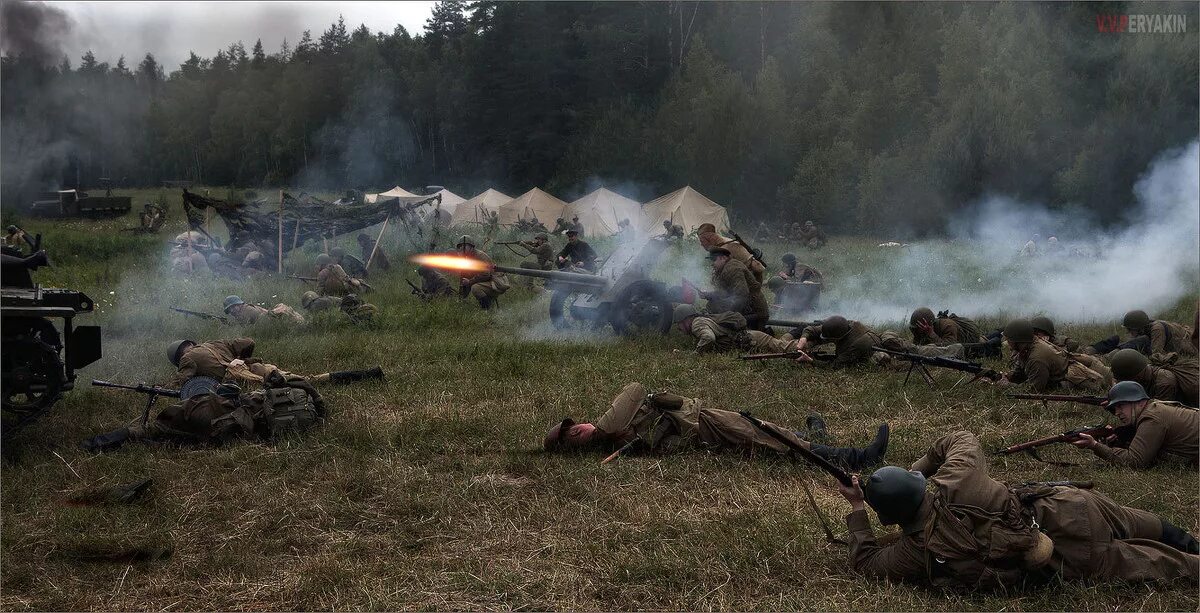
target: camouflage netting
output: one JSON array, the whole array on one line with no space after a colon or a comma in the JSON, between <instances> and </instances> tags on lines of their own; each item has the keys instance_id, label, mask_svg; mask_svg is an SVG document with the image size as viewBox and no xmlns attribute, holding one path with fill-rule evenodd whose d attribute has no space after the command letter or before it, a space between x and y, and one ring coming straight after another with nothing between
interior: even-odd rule
<instances>
[{"instance_id":1,"label":"camouflage netting","mask_svg":"<svg viewBox=\"0 0 1200 613\"><path fill-rule=\"evenodd\" d=\"M283 248L286 252L310 239L328 238L360 230L382 222L390 216L395 223L407 221L413 210L422 205L439 201L440 195L413 197L394 197L380 200L372 204L334 204L303 194L298 198L285 193L283 197ZM249 240L262 245L274 245L279 233L279 216L278 204L260 200L252 202L230 202L194 194L184 189L183 194L184 208L190 228L206 235L204 209L211 208L220 216L230 233L230 246Z\"/></svg>"}]
</instances>

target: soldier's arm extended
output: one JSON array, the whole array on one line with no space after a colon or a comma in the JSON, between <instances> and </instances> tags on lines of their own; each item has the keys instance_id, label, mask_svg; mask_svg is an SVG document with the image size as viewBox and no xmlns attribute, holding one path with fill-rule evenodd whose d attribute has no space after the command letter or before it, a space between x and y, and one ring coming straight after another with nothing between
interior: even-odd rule
<instances>
[{"instance_id":1,"label":"soldier's arm extended","mask_svg":"<svg viewBox=\"0 0 1200 613\"><path fill-rule=\"evenodd\" d=\"M696 352L705 352L717 350L717 334L715 328L715 322L709 319L697 317L693 319L691 330L693 336L697 339Z\"/></svg>"},{"instance_id":2,"label":"soldier's arm extended","mask_svg":"<svg viewBox=\"0 0 1200 613\"><path fill-rule=\"evenodd\" d=\"M877 543L866 509L857 509L845 517L848 529L849 559L851 567L857 572L867 576L897 580L919 580L925 576L925 562L919 549L909 546L901 539L889 545L881 545Z\"/></svg>"},{"instance_id":3,"label":"soldier's arm extended","mask_svg":"<svg viewBox=\"0 0 1200 613\"><path fill-rule=\"evenodd\" d=\"M180 357L176 375L172 381L175 386L181 385L197 374L197 367L193 359L186 355Z\"/></svg>"},{"instance_id":4,"label":"soldier's arm extended","mask_svg":"<svg viewBox=\"0 0 1200 613\"><path fill-rule=\"evenodd\" d=\"M1133 438L1127 449L1109 447L1102 442L1097 441L1092 449L1095 455L1112 463L1136 469L1146 468L1154 464L1166 439L1167 431L1167 425L1155 416L1141 420L1138 424Z\"/></svg>"}]
</instances>

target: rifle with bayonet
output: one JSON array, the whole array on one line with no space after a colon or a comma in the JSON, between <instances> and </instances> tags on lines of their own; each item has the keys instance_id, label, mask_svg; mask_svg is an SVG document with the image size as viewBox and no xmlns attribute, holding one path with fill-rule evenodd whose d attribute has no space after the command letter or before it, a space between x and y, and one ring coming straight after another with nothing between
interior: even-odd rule
<instances>
[{"instance_id":1,"label":"rifle with bayonet","mask_svg":"<svg viewBox=\"0 0 1200 613\"><path fill-rule=\"evenodd\" d=\"M934 380L926 366L931 366L956 370L974 375L971 381L983 378L995 381L1003 376L997 371L985 367L979 363L952 358L924 356L918 354L894 350L874 345L871 350L888 354L910 362L910 366L904 382L906 385L913 371L917 370L928 384L932 385Z\"/></svg>"},{"instance_id":2,"label":"rifle with bayonet","mask_svg":"<svg viewBox=\"0 0 1200 613\"><path fill-rule=\"evenodd\" d=\"M1102 406L1108 401L1107 397L1103 396L1066 395L1052 394L1039 394L1015 393L1005 395L1009 398L1018 399L1039 400L1045 403L1052 401L1073 402L1096 406Z\"/></svg>"},{"instance_id":3,"label":"rifle with bayonet","mask_svg":"<svg viewBox=\"0 0 1200 613\"><path fill-rule=\"evenodd\" d=\"M147 423L150 410L159 396L164 396L174 398L181 398L181 391L140 383L133 385L122 384L96 379L90 381L93 386L123 389L145 394L149 396L148 401L143 411L141 423L144 427Z\"/></svg>"},{"instance_id":4,"label":"rifle with bayonet","mask_svg":"<svg viewBox=\"0 0 1200 613\"><path fill-rule=\"evenodd\" d=\"M230 322L228 317L202 312L188 310L179 308L171 307L171 310L187 315L213 321L217 321L223 324L229 324Z\"/></svg>"},{"instance_id":5,"label":"rifle with bayonet","mask_svg":"<svg viewBox=\"0 0 1200 613\"><path fill-rule=\"evenodd\" d=\"M1116 443L1112 446L1127 447L1132 439L1136 428L1132 426L1091 425L1079 428L1058 434L1012 445L997 451L1001 455L1009 455L1020 452L1026 452L1041 461L1035 452L1036 448L1058 443L1069 443L1080 439L1082 435L1088 435L1096 439L1104 439L1110 436L1116 435Z\"/></svg>"},{"instance_id":6,"label":"rifle with bayonet","mask_svg":"<svg viewBox=\"0 0 1200 613\"><path fill-rule=\"evenodd\" d=\"M807 356L817 361L832 361L836 359L836 355L831 353L818 352L810 353L802 351L788 351L784 352L739 355L739 359L745 361L754 361L778 359L794 359Z\"/></svg>"}]
</instances>

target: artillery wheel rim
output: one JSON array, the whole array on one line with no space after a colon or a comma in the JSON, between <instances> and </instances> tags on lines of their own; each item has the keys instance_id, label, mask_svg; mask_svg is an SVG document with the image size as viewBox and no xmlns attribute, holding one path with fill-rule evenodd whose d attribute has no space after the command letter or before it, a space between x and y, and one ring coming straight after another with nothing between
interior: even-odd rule
<instances>
[{"instance_id":1,"label":"artillery wheel rim","mask_svg":"<svg viewBox=\"0 0 1200 613\"><path fill-rule=\"evenodd\" d=\"M667 334L671 325L671 303L666 299L664 291L659 284L652 281L645 280L633 283L623 291L619 298L611 305L608 315L609 321L616 333L631 336L649 333Z\"/></svg>"}]
</instances>

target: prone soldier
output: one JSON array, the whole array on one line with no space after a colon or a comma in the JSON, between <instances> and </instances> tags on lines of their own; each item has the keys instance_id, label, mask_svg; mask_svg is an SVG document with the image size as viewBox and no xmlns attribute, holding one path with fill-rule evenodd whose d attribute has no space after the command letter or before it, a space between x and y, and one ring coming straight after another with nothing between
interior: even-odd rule
<instances>
[{"instance_id":1,"label":"prone soldier","mask_svg":"<svg viewBox=\"0 0 1200 613\"><path fill-rule=\"evenodd\" d=\"M180 385L195 377L209 377L220 382L231 382L243 385L260 384L272 377L276 370L286 381L297 381L306 380L312 383L347 383L368 379L383 379L383 370L377 366L368 370L336 371L307 377L287 372L254 356L255 344L254 339L242 338L214 340L201 343L186 339L172 342L168 347L168 358L177 370L173 383Z\"/></svg>"},{"instance_id":2,"label":"prone soldier","mask_svg":"<svg viewBox=\"0 0 1200 613\"><path fill-rule=\"evenodd\" d=\"M223 311L235 321L242 324L254 324L266 317L273 320L299 324L305 324L304 317L289 306L283 303L279 303L269 310L265 308L247 303L237 295L231 295L224 298Z\"/></svg>"},{"instance_id":3,"label":"prone soldier","mask_svg":"<svg viewBox=\"0 0 1200 613\"><path fill-rule=\"evenodd\" d=\"M1028 484L1011 488L989 477L985 454L974 434L960 430L942 437L909 470L893 465L876 470L860 487L857 476L850 487L839 485L839 491L852 507L845 520L849 529L850 563L855 572L874 577L968 589L1012 587L1025 579L1048 579L1057 574L1068 580L1094 579L1135 581L1200 579L1200 558L1196 539L1166 519L1144 511L1120 505L1100 492L1059 484ZM867 504L877 512L881 525L900 525L901 537L886 545L877 542L865 509Z\"/></svg>"},{"instance_id":4,"label":"prone soldier","mask_svg":"<svg viewBox=\"0 0 1200 613\"><path fill-rule=\"evenodd\" d=\"M378 310L376 306L372 304L364 302L360 297L355 294L348 294L341 299L340 310L345 313L352 323L360 325L370 324Z\"/></svg>"},{"instance_id":5,"label":"prone soldier","mask_svg":"<svg viewBox=\"0 0 1200 613\"><path fill-rule=\"evenodd\" d=\"M632 444L640 444L648 451L667 452L691 449L736 449L749 452L762 448L782 454L790 453L787 446L754 426L736 412L706 407L701 400L665 393L650 394L644 386L635 382L625 386L602 416L590 423L577 423L569 417L552 427L543 440L543 448L547 451L561 451L624 448ZM824 435L824 422L815 414L808 419L810 428L819 432L802 433L772 424L765 425L823 458L854 471L877 464L883 459L888 444L889 430L887 423L880 425L874 440L866 448L836 448L809 442L803 437L813 434Z\"/></svg>"},{"instance_id":6,"label":"prone soldier","mask_svg":"<svg viewBox=\"0 0 1200 613\"><path fill-rule=\"evenodd\" d=\"M1135 310L1125 313L1122 323L1131 339L1124 343L1115 335L1086 347L1083 352L1105 355L1119 349L1132 348L1148 356L1158 353L1171 352L1196 356L1197 350L1190 340L1194 331L1184 325L1164 320L1152 320L1143 310Z\"/></svg>"},{"instance_id":7,"label":"prone soldier","mask_svg":"<svg viewBox=\"0 0 1200 613\"><path fill-rule=\"evenodd\" d=\"M899 362L888 353L874 351L876 346L898 352L913 353L927 357L963 358L965 352L964 345L956 344L940 347L933 345L917 345L890 331L878 332L859 322L835 315L822 320L820 324L791 331L786 337L797 338L796 351L804 351L809 347L833 343L835 359L829 362L832 366L841 367L873 361L884 366L900 366ZM810 357L800 356L797 360L804 363L814 363Z\"/></svg>"},{"instance_id":8,"label":"prone soldier","mask_svg":"<svg viewBox=\"0 0 1200 613\"><path fill-rule=\"evenodd\" d=\"M1013 369L998 381L999 385L1026 384L1034 393L1045 393L1060 389L1099 393L1111 386L1111 372L1100 362L1087 356L1069 353L1035 337L1032 324L1027 320L1013 320L1004 328L1004 336L1013 352Z\"/></svg>"},{"instance_id":9,"label":"prone soldier","mask_svg":"<svg viewBox=\"0 0 1200 613\"><path fill-rule=\"evenodd\" d=\"M1073 353L1079 351L1079 342L1069 337L1059 337L1056 333L1054 322L1046 316L1037 316L1030 319L1036 337L1055 346Z\"/></svg>"},{"instance_id":10,"label":"prone soldier","mask_svg":"<svg viewBox=\"0 0 1200 613\"><path fill-rule=\"evenodd\" d=\"M745 351L759 353L783 353L793 351L797 341L776 338L767 333L756 330L747 330L747 324L744 316L737 312L701 313L691 304L681 304L674 307L672 321L684 333L696 339L696 351L700 353L713 352Z\"/></svg>"},{"instance_id":11,"label":"prone soldier","mask_svg":"<svg viewBox=\"0 0 1200 613\"><path fill-rule=\"evenodd\" d=\"M341 302L341 298L336 296L322 296L311 290L306 292L302 295L301 302L303 308L311 312L317 312L340 307Z\"/></svg>"},{"instance_id":12,"label":"prone soldier","mask_svg":"<svg viewBox=\"0 0 1200 613\"><path fill-rule=\"evenodd\" d=\"M1078 447L1091 450L1099 457L1112 463L1135 469L1149 468L1165 457L1181 458L1195 467L1200 461L1200 414L1196 409L1169 402L1152 400L1141 385L1133 381L1124 381L1116 384L1109 390L1107 408L1117 416L1123 426L1133 426L1135 430L1127 448L1112 447L1083 432L1071 443Z\"/></svg>"},{"instance_id":13,"label":"prone soldier","mask_svg":"<svg viewBox=\"0 0 1200 613\"><path fill-rule=\"evenodd\" d=\"M1200 362L1195 357L1173 353L1157 354L1148 358L1143 354L1133 349L1120 349L1113 353L1110 362L1114 381L1133 381L1142 386L1153 399L1184 404L1193 407L1197 407L1199 394L1198 381L1200 374Z\"/></svg>"},{"instance_id":14,"label":"prone soldier","mask_svg":"<svg viewBox=\"0 0 1200 613\"><path fill-rule=\"evenodd\" d=\"M964 357L998 357L1001 353L1001 340L998 336L992 340L983 336L978 326L973 320L944 311L936 315L927 307L922 307L915 310L910 316L909 327L914 345L927 345L946 346L960 343L964 348Z\"/></svg>"}]
</instances>

